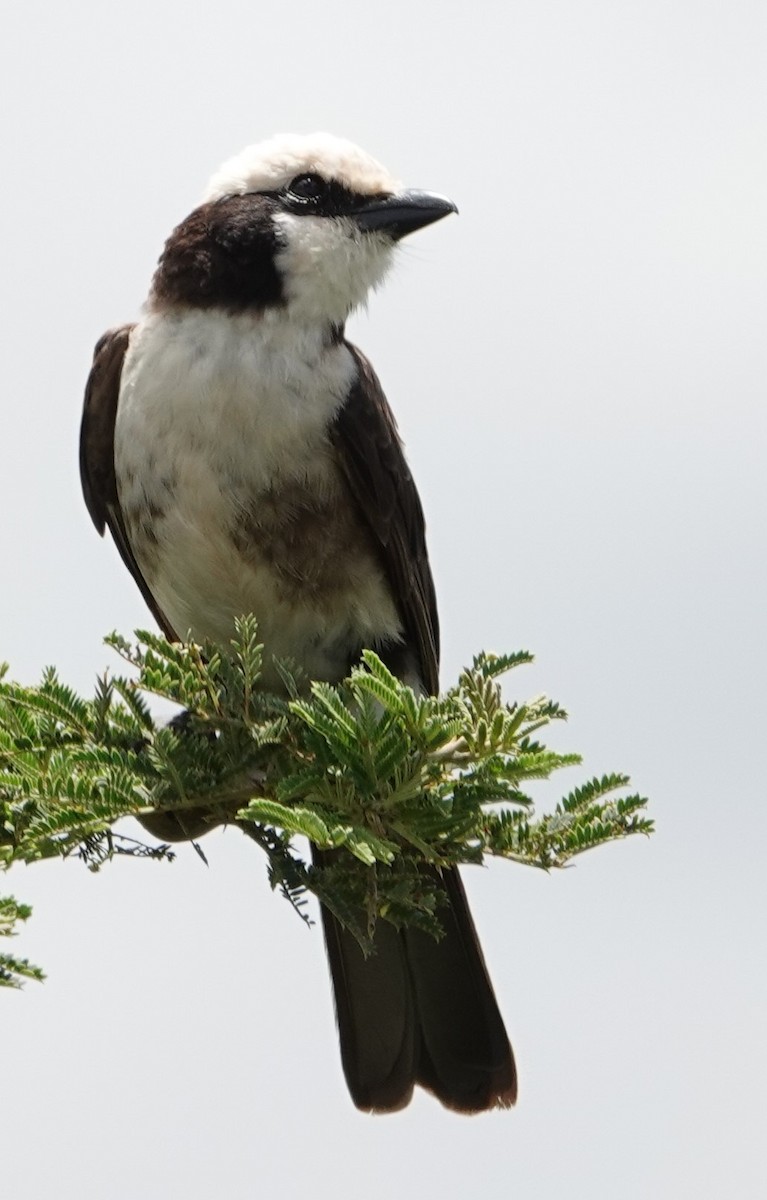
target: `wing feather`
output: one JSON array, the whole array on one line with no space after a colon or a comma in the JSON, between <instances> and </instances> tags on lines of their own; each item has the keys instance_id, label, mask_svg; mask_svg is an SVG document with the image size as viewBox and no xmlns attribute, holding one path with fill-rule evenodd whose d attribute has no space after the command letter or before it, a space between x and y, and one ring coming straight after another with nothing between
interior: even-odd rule
<instances>
[{"instance_id":1,"label":"wing feather","mask_svg":"<svg viewBox=\"0 0 767 1200\"><path fill-rule=\"evenodd\" d=\"M177 635L158 606L139 568L129 542L119 501L114 464L114 435L122 369L133 325L128 324L106 332L96 345L92 367L86 386L80 441L80 467L82 487L87 508L100 535L108 527L121 556L137 584L144 599L162 630L170 640L177 640Z\"/></svg>"},{"instance_id":2,"label":"wing feather","mask_svg":"<svg viewBox=\"0 0 767 1200\"><path fill-rule=\"evenodd\" d=\"M331 436L339 452L339 461L352 494L374 538L404 626L407 644L417 653L423 683L430 695L438 692L439 644L439 627L436 597L426 546L424 515L419 495L405 458L395 419L376 375L367 359L356 347L346 343L357 364L357 379L331 430Z\"/></svg>"}]
</instances>

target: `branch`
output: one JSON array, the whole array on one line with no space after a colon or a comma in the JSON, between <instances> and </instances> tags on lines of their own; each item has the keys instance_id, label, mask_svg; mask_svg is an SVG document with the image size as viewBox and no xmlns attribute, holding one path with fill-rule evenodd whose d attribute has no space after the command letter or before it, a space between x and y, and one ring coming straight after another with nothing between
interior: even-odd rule
<instances>
[{"instance_id":1,"label":"branch","mask_svg":"<svg viewBox=\"0 0 767 1200\"><path fill-rule=\"evenodd\" d=\"M270 880L300 912L304 891L311 890L352 930L368 951L376 919L427 929L439 937L437 874L422 870L424 862L445 868L494 856L550 870L597 845L653 829L642 797L625 793L629 778L615 774L594 778L563 797L552 813L536 816L527 789L532 782L581 761L578 755L553 752L537 739L540 730L567 717L562 707L543 696L524 703L504 701L498 677L531 660L531 655L478 656L441 697L422 697L406 686L370 650L342 684L308 683L289 662L276 664L286 692L279 696L260 689L263 652L253 617L239 620L229 652L192 643L170 644L162 636L138 630L134 644L113 633L107 640L134 673L98 678L93 699L78 696L49 668L38 688L0 681L0 869L52 857L80 857L94 871L117 855L171 857L168 845L152 846L113 834L112 825L124 816L135 816L170 840L188 839L226 822L238 824L266 853ZM169 725L158 727L145 699L147 692L173 702L185 711ZM25 962L0 957L0 985L41 976ZM0 906L0 934L29 913L9 899ZM304 835L317 853L315 865L300 856L292 843L295 835Z\"/></svg>"}]
</instances>

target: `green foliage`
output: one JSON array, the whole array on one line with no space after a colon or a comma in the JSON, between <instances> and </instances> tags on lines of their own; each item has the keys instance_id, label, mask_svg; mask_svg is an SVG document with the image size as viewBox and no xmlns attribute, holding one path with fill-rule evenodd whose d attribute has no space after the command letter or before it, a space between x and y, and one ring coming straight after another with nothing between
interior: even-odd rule
<instances>
[{"instance_id":1,"label":"green foliage","mask_svg":"<svg viewBox=\"0 0 767 1200\"><path fill-rule=\"evenodd\" d=\"M581 760L577 755L555 753L536 739L540 730L567 717L563 709L543 696L523 704L503 700L498 677L532 660L530 655L480 656L441 697L419 696L397 679L370 650L343 684L309 683L288 662L276 664L284 690L279 696L260 688L263 652L253 617L239 620L230 651L192 643L170 644L160 635L138 630L134 644L114 633L107 640L135 673L98 679L93 700L80 698L49 669L38 688L0 681L0 869L55 856L78 856L94 871L116 855L172 857L168 845L150 846L113 831L114 822L128 815L151 820L160 814L197 834L224 822L238 825L266 853L270 880L302 914L305 890L314 891L368 948L376 919L415 925L440 935L438 868L495 856L547 869L559 867L588 848L651 829L642 797L624 794L628 778L609 774L570 791L549 815L534 815L529 785ZM169 725L157 725L145 697L148 692L174 702L184 711ZM0 984L40 975L25 963L0 957ZM0 934L29 914L11 900L0 907ZM314 860L300 854L292 842L296 834L310 840Z\"/></svg>"},{"instance_id":2,"label":"green foliage","mask_svg":"<svg viewBox=\"0 0 767 1200\"><path fill-rule=\"evenodd\" d=\"M20 987L25 979L42 980L44 977L40 969L31 965L27 960L0 953L0 986ZM13 928L17 922L27 920L31 913L29 906L18 904L13 897L0 898L0 937L14 935L17 931Z\"/></svg>"}]
</instances>

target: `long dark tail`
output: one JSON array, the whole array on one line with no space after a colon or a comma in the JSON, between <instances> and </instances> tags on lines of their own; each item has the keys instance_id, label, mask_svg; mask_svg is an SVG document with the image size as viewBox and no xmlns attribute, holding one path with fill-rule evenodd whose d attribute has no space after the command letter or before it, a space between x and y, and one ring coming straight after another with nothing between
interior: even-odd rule
<instances>
[{"instance_id":1,"label":"long dark tail","mask_svg":"<svg viewBox=\"0 0 767 1200\"><path fill-rule=\"evenodd\" d=\"M394 1111L408 1104L416 1083L431 1091L448 1108L468 1113L513 1105L518 1091L513 1054L496 1001L458 870L450 869L440 875L449 902L438 911L446 934L438 943L430 935L412 929L399 932L383 920L376 925L375 953L365 959L356 941L326 909L322 908L326 943L334 990L344 1072L354 1103L363 1111Z\"/></svg>"}]
</instances>

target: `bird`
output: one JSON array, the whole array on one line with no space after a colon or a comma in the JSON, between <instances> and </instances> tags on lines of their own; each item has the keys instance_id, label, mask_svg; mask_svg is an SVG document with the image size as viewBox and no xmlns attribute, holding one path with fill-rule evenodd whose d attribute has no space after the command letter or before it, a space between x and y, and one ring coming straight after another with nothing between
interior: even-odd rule
<instances>
[{"instance_id":1,"label":"bird","mask_svg":"<svg viewBox=\"0 0 767 1200\"><path fill-rule=\"evenodd\" d=\"M100 535L107 529L163 633L173 641L187 636L227 645L237 616L253 612L265 647L263 685L277 691L282 685L272 657L292 659L311 680L342 681L368 647L402 680L425 695L438 692L439 624L421 501L405 457L396 422L370 361L344 336L347 319L383 281L402 238L458 210L441 194L404 188L377 160L347 140L322 133L276 136L246 148L215 172L199 204L173 230L163 247L140 320L109 330L97 343L85 393L80 442L81 478L86 506ZM370 957L327 909L321 911L344 1071L353 1103L366 1112L392 1112L407 1106L417 1084L455 1112L474 1113L515 1104L518 1083L514 1058L457 867L441 870L425 865L442 892L442 940L379 920ZM193 839L208 828L203 814L157 814L144 822L151 832L169 840Z\"/></svg>"}]
</instances>

